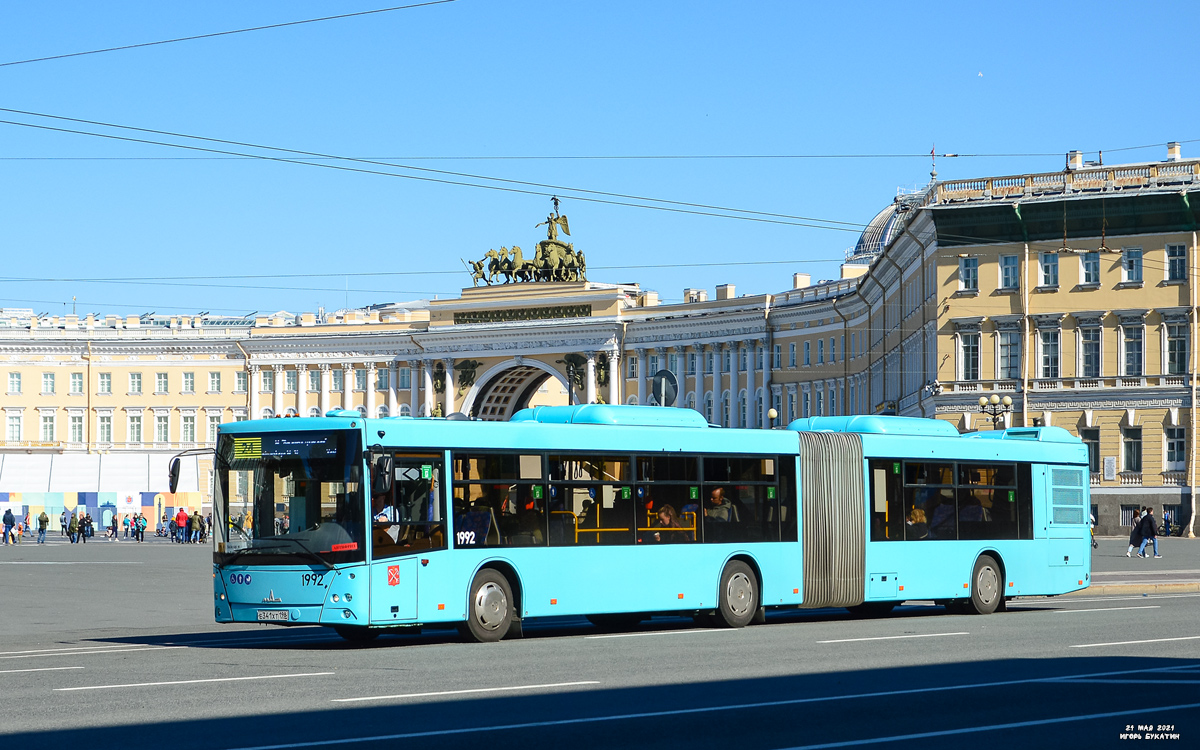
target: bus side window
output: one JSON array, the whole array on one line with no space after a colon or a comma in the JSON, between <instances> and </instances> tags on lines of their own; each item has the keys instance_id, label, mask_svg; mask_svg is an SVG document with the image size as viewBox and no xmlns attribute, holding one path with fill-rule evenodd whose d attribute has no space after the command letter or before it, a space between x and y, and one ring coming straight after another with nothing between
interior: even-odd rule
<instances>
[{"instance_id":1,"label":"bus side window","mask_svg":"<svg viewBox=\"0 0 1200 750\"><path fill-rule=\"evenodd\" d=\"M546 488L543 475L543 456L539 454L489 453L456 453L452 455L454 489L455 547L545 546L547 537Z\"/></svg>"},{"instance_id":2,"label":"bus side window","mask_svg":"<svg viewBox=\"0 0 1200 750\"><path fill-rule=\"evenodd\" d=\"M871 533L871 541L896 541L904 539L904 519L902 504L900 460L876 459L869 462L870 483L869 498Z\"/></svg>"},{"instance_id":3,"label":"bus side window","mask_svg":"<svg viewBox=\"0 0 1200 750\"><path fill-rule=\"evenodd\" d=\"M394 457L394 476L391 491L374 495L371 499L372 559L377 559L415 553L419 551L446 548L444 475L442 458L438 455L401 455Z\"/></svg>"}]
</instances>

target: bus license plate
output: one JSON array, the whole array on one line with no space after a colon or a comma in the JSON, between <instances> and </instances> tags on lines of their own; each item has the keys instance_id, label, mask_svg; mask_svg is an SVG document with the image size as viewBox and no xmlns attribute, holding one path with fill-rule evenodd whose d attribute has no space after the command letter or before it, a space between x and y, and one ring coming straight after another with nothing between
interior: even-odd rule
<instances>
[{"instance_id":1,"label":"bus license plate","mask_svg":"<svg viewBox=\"0 0 1200 750\"><path fill-rule=\"evenodd\" d=\"M288 610L259 610L257 613L257 621L285 621L289 620L289 614Z\"/></svg>"}]
</instances>

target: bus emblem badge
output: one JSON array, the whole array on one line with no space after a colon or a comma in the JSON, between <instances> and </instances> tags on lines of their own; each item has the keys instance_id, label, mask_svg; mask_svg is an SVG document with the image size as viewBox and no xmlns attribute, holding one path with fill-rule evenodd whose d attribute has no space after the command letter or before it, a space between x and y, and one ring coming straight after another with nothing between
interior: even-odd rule
<instances>
[{"instance_id":1,"label":"bus emblem badge","mask_svg":"<svg viewBox=\"0 0 1200 750\"><path fill-rule=\"evenodd\" d=\"M398 586L400 582L400 573L398 565L388 566L387 572L388 578L388 586Z\"/></svg>"},{"instance_id":2,"label":"bus emblem badge","mask_svg":"<svg viewBox=\"0 0 1200 750\"><path fill-rule=\"evenodd\" d=\"M273 589L269 593L268 597L262 599L262 602L267 603L278 603L282 601L280 598L274 596Z\"/></svg>"}]
</instances>

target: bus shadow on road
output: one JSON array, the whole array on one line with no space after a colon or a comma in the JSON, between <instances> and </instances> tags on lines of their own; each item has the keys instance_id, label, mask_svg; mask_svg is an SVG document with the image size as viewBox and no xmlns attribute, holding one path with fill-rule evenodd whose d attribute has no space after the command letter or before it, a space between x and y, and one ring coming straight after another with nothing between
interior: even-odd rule
<instances>
[{"instance_id":1,"label":"bus shadow on road","mask_svg":"<svg viewBox=\"0 0 1200 750\"><path fill-rule=\"evenodd\" d=\"M1101 656L983 660L838 671L832 653L828 668L806 664L813 671L747 679L714 679L681 683L650 674L643 683L614 689L590 682L608 677L599 667L579 667L574 682L520 686L519 678L478 671L475 664L446 665L458 677L475 675L472 689L439 691L439 685L379 679L364 672L362 680L336 682L314 696L311 683L297 690L295 701L307 709L269 713L254 712L255 701L238 701L238 688L221 690L219 714L184 719L203 731L181 731L181 721L151 721L135 724L7 733L7 744L25 750L83 745L96 750L129 746L242 750L274 748L336 747L475 748L527 750L531 747L609 748L720 747L802 748L838 742L869 745L915 739L924 748L999 747L1021 742L1038 746L1109 747L1143 726L1171 727L1160 732L1192 734L1200 723L1200 659ZM287 688L280 684L271 700L288 700Z\"/></svg>"}]
</instances>

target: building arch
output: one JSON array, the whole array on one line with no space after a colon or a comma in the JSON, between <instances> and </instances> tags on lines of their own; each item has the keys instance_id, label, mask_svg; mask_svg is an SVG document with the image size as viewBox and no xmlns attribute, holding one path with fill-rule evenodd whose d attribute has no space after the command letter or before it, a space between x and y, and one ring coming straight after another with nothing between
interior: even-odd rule
<instances>
[{"instance_id":1,"label":"building arch","mask_svg":"<svg viewBox=\"0 0 1200 750\"><path fill-rule=\"evenodd\" d=\"M461 412L488 421L506 421L528 402L539 386L549 377L553 377L571 392L571 387L566 378L553 367L536 359L528 358L514 358L495 365L482 374L468 392L462 402Z\"/></svg>"}]
</instances>

